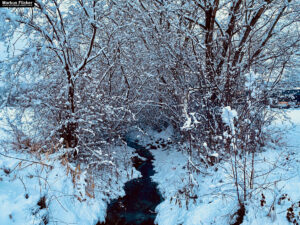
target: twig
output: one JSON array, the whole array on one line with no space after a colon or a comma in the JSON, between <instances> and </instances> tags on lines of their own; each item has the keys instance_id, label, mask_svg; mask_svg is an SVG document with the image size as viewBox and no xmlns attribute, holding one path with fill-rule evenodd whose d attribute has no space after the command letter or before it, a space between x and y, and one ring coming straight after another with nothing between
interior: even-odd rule
<instances>
[{"instance_id":1,"label":"twig","mask_svg":"<svg viewBox=\"0 0 300 225\"><path fill-rule=\"evenodd\" d=\"M2 153L0 153L0 155L1 155L8 158L15 159L22 161L31 162L31 163L40 164L51 168L52 170L53 166L42 162L34 161L26 159L24 159L16 157L9 156Z\"/></svg>"}]
</instances>

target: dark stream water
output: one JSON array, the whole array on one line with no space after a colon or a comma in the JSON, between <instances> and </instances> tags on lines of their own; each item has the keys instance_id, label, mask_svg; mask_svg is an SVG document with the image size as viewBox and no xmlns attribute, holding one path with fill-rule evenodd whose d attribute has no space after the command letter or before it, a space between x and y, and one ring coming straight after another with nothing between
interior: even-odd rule
<instances>
[{"instance_id":1,"label":"dark stream water","mask_svg":"<svg viewBox=\"0 0 300 225\"><path fill-rule=\"evenodd\" d=\"M137 153L142 157L146 158L145 162L137 157L135 157L133 162L136 169L141 172L142 176L141 178L134 179L130 181L125 184L125 196L116 200L112 201L108 206L106 221L103 225L153 225L156 216L155 209L158 204L163 200L157 188L157 184L151 180L150 176L151 176L155 173L154 168L152 164L153 156L146 148L134 142L128 141L127 143L129 147L135 148Z\"/></svg>"}]
</instances>

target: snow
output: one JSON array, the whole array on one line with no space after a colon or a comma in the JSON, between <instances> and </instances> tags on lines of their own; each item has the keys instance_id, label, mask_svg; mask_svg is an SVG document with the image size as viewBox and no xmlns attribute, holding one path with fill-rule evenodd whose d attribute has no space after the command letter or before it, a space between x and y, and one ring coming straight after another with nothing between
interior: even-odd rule
<instances>
[{"instance_id":1,"label":"snow","mask_svg":"<svg viewBox=\"0 0 300 225\"><path fill-rule=\"evenodd\" d=\"M180 151L170 150L160 151L153 150L152 153L155 158L154 164L156 173L153 177L153 180L159 184L158 187L162 194L165 200L156 209L157 213L156 222L160 225L171 225L182 224L187 225L210 224L229 224L222 217L231 212L233 207L228 207L235 201L229 199L225 203L222 199L217 198L221 191L219 183L215 183L222 174L217 173L204 177L201 173L197 176L193 176L195 180L193 183L197 183L199 185L195 187L194 194L197 195L197 199L188 203L185 200L185 196L179 192L188 188L189 180L187 165L188 157ZM219 192L214 192L216 189L220 189ZM181 200L181 206L177 203ZM227 205L229 201L231 204Z\"/></svg>"},{"instance_id":2,"label":"snow","mask_svg":"<svg viewBox=\"0 0 300 225\"><path fill-rule=\"evenodd\" d=\"M130 140L138 140L139 144L144 145L144 146L148 144L156 141L157 140L173 141L171 140L175 139L175 132L172 126L168 126L167 128L160 132L155 131L150 127L146 127L142 130L137 127L131 128L133 129L129 132L128 133L126 138Z\"/></svg>"},{"instance_id":3,"label":"snow","mask_svg":"<svg viewBox=\"0 0 300 225\"><path fill-rule=\"evenodd\" d=\"M6 107L1 110L0 111L0 143L3 142L12 141L15 134L15 130L14 127L18 127L19 130L24 133L33 135L33 133L31 125L33 114L33 113L30 109L24 110L26 111L19 110L15 108L10 107Z\"/></svg>"},{"instance_id":4,"label":"snow","mask_svg":"<svg viewBox=\"0 0 300 225\"><path fill-rule=\"evenodd\" d=\"M237 114L236 110L230 108L232 107L228 106L227 106L222 109L222 120L226 125L230 127L231 130L233 135L234 135L234 126L233 121L234 123L234 118L237 118Z\"/></svg>"},{"instance_id":5,"label":"snow","mask_svg":"<svg viewBox=\"0 0 300 225\"><path fill-rule=\"evenodd\" d=\"M252 71L250 71L250 73L245 74L246 79L245 86L250 90L254 89L252 88L255 87L255 82L258 80L259 76Z\"/></svg>"},{"instance_id":6,"label":"snow","mask_svg":"<svg viewBox=\"0 0 300 225\"><path fill-rule=\"evenodd\" d=\"M0 41L0 62L5 59L6 55L5 53L6 49L4 43Z\"/></svg>"},{"instance_id":7,"label":"snow","mask_svg":"<svg viewBox=\"0 0 300 225\"><path fill-rule=\"evenodd\" d=\"M30 154L20 151L14 151L8 143L12 140L12 130L8 120L14 125L22 125L23 131L30 135L30 130L31 114L30 110L23 114L21 118L16 117L16 109L12 108L0 111L0 210L0 224L11 225L17 225L30 224L34 225L45 224L41 222L48 219L49 225L71 224L86 225L96 224L99 221L105 221L107 204L113 199L125 195L124 184L130 180L139 177L140 173L132 167L130 158L134 155L134 149L124 146L111 146L111 152L115 152L114 163L118 167L104 166L101 172L95 177L82 167L80 167L68 162L64 162L60 154ZM42 209L38 204L39 200L45 196L46 208Z\"/></svg>"},{"instance_id":8,"label":"snow","mask_svg":"<svg viewBox=\"0 0 300 225\"><path fill-rule=\"evenodd\" d=\"M104 221L106 213L107 204L110 200L124 195L123 184L129 180L139 176L139 172L131 168L132 172L124 166L120 165L119 170L120 176L116 177L108 174L108 171L102 171L107 173L97 181L95 181L94 198L89 198L85 192L87 188L84 180L90 178L86 171L80 172L76 187L74 185L73 178L66 167L58 159L54 160L48 160L47 164L51 165L51 168L40 164L33 164L29 162L23 162L20 165L20 160L13 159L0 156L0 218L1 224L11 225L22 224L39 224L43 218L43 215L49 217L49 224L81 224L85 225L95 224L99 221ZM39 210L37 203L45 195L47 208ZM18 153L15 156L10 153L9 157L15 157L34 160L27 155ZM8 176L4 171L4 169L12 171ZM116 147L114 150L119 152L121 148ZM25 199L27 193L29 198Z\"/></svg>"},{"instance_id":9,"label":"snow","mask_svg":"<svg viewBox=\"0 0 300 225\"><path fill-rule=\"evenodd\" d=\"M120 146L112 146L111 152L115 152L116 162L119 176L115 176L104 169L100 178L95 181L94 198L88 196L86 192L90 188L85 179L91 180L90 174L85 169L78 174L75 187L69 169L76 171L76 165L70 164L64 165L58 155L40 156L35 156L20 152L9 151L9 156L1 144L0 169L0 218L1 224L11 225L22 224L39 224L48 217L49 224L80 224L87 225L94 224L98 221L104 221L108 202L125 194L123 187L128 180L138 177L140 173L126 164L130 163L130 157L134 155L133 149ZM142 130L136 128L129 133L127 138L134 140L138 139L140 144L152 144L159 148L150 152L154 155L153 165L156 173L151 178L158 183L158 188L165 200L156 207L157 216L155 222L160 225L202 225L212 224L225 225L233 223L236 219L234 214L238 209L237 200L231 173L231 166L229 161L222 161L217 165L207 168L203 167L195 162L183 151L184 145L175 144L176 134L171 126L161 132L155 132L150 128ZM256 155L256 163L255 172L257 176L251 199L246 202L246 213L242 225L254 225L265 224L286 225L290 224L286 217L286 210L294 203L300 200L300 110L296 109L285 110L285 115L277 116L277 120L268 128L270 132L285 131L285 133L277 133L273 135L273 140L276 145L271 143L265 147L264 151ZM30 111L24 113L22 118L16 119L14 109L10 108L0 113L1 141L8 141L10 136L7 132L10 128L7 123L8 117L12 122L21 121L25 125L30 121ZM225 108L223 121L230 125L233 119L237 116L233 109ZM46 199L47 208L41 209L37 204L44 195ZM167 148L161 148L157 140L170 143ZM196 172L190 173L187 166L197 167ZM265 197L265 205L261 206L262 193ZM29 126L24 126L24 131L30 132ZM279 199L286 194L286 199ZM20 158L27 160L21 162ZM213 154L218 158L218 153ZM290 117L290 121L284 118Z\"/></svg>"},{"instance_id":10,"label":"snow","mask_svg":"<svg viewBox=\"0 0 300 225\"><path fill-rule=\"evenodd\" d=\"M200 172L190 174L187 168L190 157L177 145L173 145L166 149L160 149L151 151L155 159L153 163L156 171L152 178L157 183L164 200L156 209L157 215L155 222L160 225L202 225L210 224L227 225L235 222L235 217L234 213L239 209L237 202L233 180L231 176L231 166L229 162L220 162L218 166L214 166L207 169L199 167ZM257 176L251 199L246 202L246 214L244 218L243 225L255 225L262 224L269 225L273 224L280 225L286 225L290 224L286 217L287 209L293 204L300 200L300 137L300 109L291 109L285 111L285 116L278 116L276 121L268 128L270 133L279 130L287 132L283 136L283 132L280 133L283 144L277 143L275 149L271 142L264 151L256 155L255 173ZM225 108L223 112L223 120L227 125L232 125L232 120L237 116L235 111L229 108ZM166 139L172 135L152 132L153 142L159 138ZM284 200L279 204L279 198L286 194L290 200ZM192 199L186 197L187 191L198 198ZM262 193L265 197L266 204L262 207L261 205ZM290 121L282 119L290 116ZM191 189L190 185L192 181L194 185ZM278 134L276 133L273 138L276 139ZM187 203L186 199L190 199Z\"/></svg>"}]
</instances>

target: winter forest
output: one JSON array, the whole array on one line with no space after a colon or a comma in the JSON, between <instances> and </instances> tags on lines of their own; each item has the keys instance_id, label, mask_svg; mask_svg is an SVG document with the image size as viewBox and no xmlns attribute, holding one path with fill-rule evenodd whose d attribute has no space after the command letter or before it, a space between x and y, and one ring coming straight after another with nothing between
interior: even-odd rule
<instances>
[{"instance_id":1,"label":"winter forest","mask_svg":"<svg viewBox=\"0 0 300 225\"><path fill-rule=\"evenodd\" d=\"M34 7L0 7L0 225L237 225L300 225L300 0L34 0Z\"/></svg>"}]
</instances>

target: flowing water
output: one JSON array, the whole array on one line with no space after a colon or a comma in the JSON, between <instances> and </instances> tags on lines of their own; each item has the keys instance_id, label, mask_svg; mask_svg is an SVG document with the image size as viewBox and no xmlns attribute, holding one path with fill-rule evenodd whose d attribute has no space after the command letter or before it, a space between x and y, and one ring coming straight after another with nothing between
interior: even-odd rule
<instances>
[{"instance_id":1,"label":"flowing water","mask_svg":"<svg viewBox=\"0 0 300 225\"><path fill-rule=\"evenodd\" d=\"M153 156L146 148L134 142L128 141L127 143L129 147L135 148L139 156L146 158L145 162L137 157L136 157L133 162L136 169L141 172L142 176L141 178L134 179L130 181L125 184L125 191L126 195L123 197L113 201L108 205L106 221L103 225L153 225L156 216L155 209L158 204L163 200L157 188L157 184L151 180L150 176L154 175L154 168L152 164Z\"/></svg>"}]
</instances>

